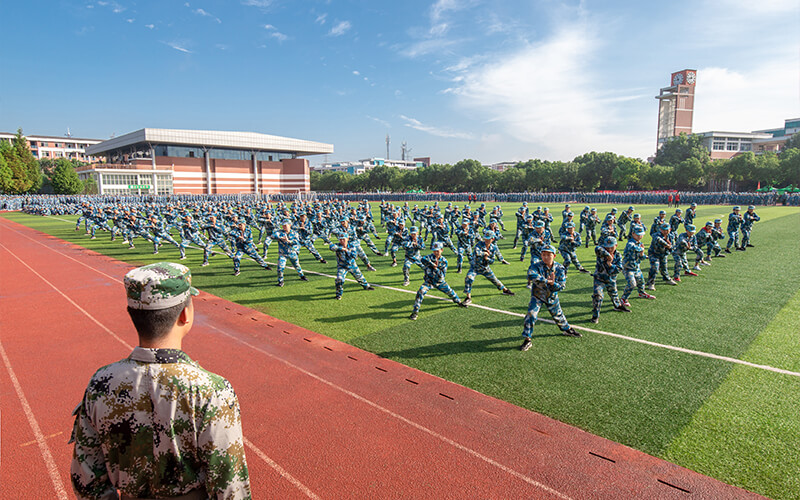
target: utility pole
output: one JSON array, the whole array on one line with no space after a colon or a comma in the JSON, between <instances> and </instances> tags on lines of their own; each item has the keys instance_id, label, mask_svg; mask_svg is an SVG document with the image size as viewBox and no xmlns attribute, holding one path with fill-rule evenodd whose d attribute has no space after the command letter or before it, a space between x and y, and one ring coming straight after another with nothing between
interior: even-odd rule
<instances>
[{"instance_id":1,"label":"utility pole","mask_svg":"<svg viewBox=\"0 0 800 500\"><path fill-rule=\"evenodd\" d=\"M386 139L386 160L389 160L390 146L390 137L388 133L387 132Z\"/></svg>"}]
</instances>

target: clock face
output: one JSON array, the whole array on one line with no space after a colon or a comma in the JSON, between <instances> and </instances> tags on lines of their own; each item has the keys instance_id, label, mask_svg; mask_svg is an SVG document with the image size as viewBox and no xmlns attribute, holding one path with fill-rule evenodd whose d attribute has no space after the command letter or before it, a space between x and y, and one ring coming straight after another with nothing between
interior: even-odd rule
<instances>
[{"instance_id":1,"label":"clock face","mask_svg":"<svg viewBox=\"0 0 800 500\"><path fill-rule=\"evenodd\" d=\"M683 73L676 73L673 77L672 81L673 85L678 85L682 83L683 83L684 78Z\"/></svg>"},{"instance_id":2,"label":"clock face","mask_svg":"<svg viewBox=\"0 0 800 500\"><path fill-rule=\"evenodd\" d=\"M694 84L696 80L696 76L695 72L687 72L686 77L686 83L691 85Z\"/></svg>"}]
</instances>

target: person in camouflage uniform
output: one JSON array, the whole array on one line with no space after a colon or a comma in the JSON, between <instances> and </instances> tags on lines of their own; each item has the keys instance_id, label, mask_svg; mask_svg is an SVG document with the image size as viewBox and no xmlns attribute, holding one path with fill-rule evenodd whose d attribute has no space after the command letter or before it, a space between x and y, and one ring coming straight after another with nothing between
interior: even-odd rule
<instances>
[{"instance_id":1,"label":"person in camouflage uniform","mask_svg":"<svg viewBox=\"0 0 800 500\"><path fill-rule=\"evenodd\" d=\"M629 206L627 210L622 212L617 220L617 225L619 229L619 241L623 240L627 237L628 233L626 226L627 223L631 221L635 210L633 206Z\"/></svg>"},{"instance_id":2,"label":"person in camouflage uniform","mask_svg":"<svg viewBox=\"0 0 800 500\"><path fill-rule=\"evenodd\" d=\"M689 250L693 250L696 245L696 239L694 234L696 229L694 225L688 225L685 232L679 235L672 250L672 254L674 262L673 276L673 280L677 282L681 282L680 271L683 270L685 275L698 276L695 272L689 269L688 261L686 254Z\"/></svg>"},{"instance_id":3,"label":"person in camouflage uniform","mask_svg":"<svg viewBox=\"0 0 800 500\"><path fill-rule=\"evenodd\" d=\"M723 258L727 257L722 253L722 248L718 241L725 238L724 232L721 225L723 220L718 218L714 220L714 224L711 230L711 238L707 244L707 254L710 260L712 249L714 252L713 258Z\"/></svg>"},{"instance_id":4,"label":"person in camouflage uniform","mask_svg":"<svg viewBox=\"0 0 800 500\"><path fill-rule=\"evenodd\" d=\"M649 294L645 291L644 284L644 279L640 267L640 263L645 253L644 247L641 241L647 231L642 224L642 227L636 229L629 237L624 252L622 260L623 270L626 280L626 286L621 297L622 303L627 307L631 307L628 299L635 287L638 291L639 298L650 299L655 299L655 296Z\"/></svg>"},{"instance_id":5,"label":"person in camouflage uniform","mask_svg":"<svg viewBox=\"0 0 800 500\"><path fill-rule=\"evenodd\" d=\"M652 240L648 251L648 255L650 266L646 289L649 290L655 290L655 279L657 274L660 273L664 281L671 285L676 285L677 283L669 277L667 267L668 263L667 258L672 249L672 244L669 236L670 232L670 227L668 223L662 223L658 229L658 233L652 235Z\"/></svg>"},{"instance_id":6,"label":"person in camouflage uniform","mask_svg":"<svg viewBox=\"0 0 800 500\"><path fill-rule=\"evenodd\" d=\"M179 497L187 499L223 498L230 499L251 499L251 494L238 399L230 383L224 378L203 369L181 349L182 340L192 327L194 311L191 297L199 293L191 284L191 274L187 267L177 264L162 262L131 270L124 278L129 314L139 336L139 344L127 358L99 369L92 377L81 401L74 411L75 420L70 441L74 446L70 475L73 491L79 499L118 499L118 490L124 498L156 498Z\"/></svg>"},{"instance_id":7,"label":"person in camouflage uniform","mask_svg":"<svg viewBox=\"0 0 800 500\"><path fill-rule=\"evenodd\" d=\"M494 233L489 230L484 230L484 241L478 241L473 248L470 260L470 268L465 277L465 286L464 290L465 296L464 303L471 303L471 292L474 280L477 275L483 275L505 295L513 296L514 292L510 291L496 276L490 266L496 259L504 264L509 265L508 261L504 259L497 246L494 242Z\"/></svg>"},{"instance_id":8,"label":"person in camouflage uniform","mask_svg":"<svg viewBox=\"0 0 800 500\"><path fill-rule=\"evenodd\" d=\"M469 220L463 220L460 228L456 230L455 234L457 238L457 273L461 273L463 265L463 260L465 253L469 259L470 251L474 248L475 238L475 231L470 226Z\"/></svg>"},{"instance_id":9,"label":"person in camouflage uniform","mask_svg":"<svg viewBox=\"0 0 800 500\"><path fill-rule=\"evenodd\" d=\"M276 231L273 235L273 239L278 242L279 254L277 268L278 281L275 286L284 287L284 273L287 259L292 263L299 276L300 281L308 281L299 263L298 251L300 246L299 237L297 233L291 228L291 222L287 220L282 222L280 230Z\"/></svg>"},{"instance_id":10,"label":"person in camouflage uniform","mask_svg":"<svg viewBox=\"0 0 800 500\"><path fill-rule=\"evenodd\" d=\"M445 280L448 264L446 258L441 254L445 245L441 242L437 242L432 245L432 253L426 256L421 259L422 268L424 272L423 282L416 295L412 311L409 319L416 320L424 297L431 288L435 288L444 293L456 304L462 307L467 307L467 303L460 300L457 294L449 285Z\"/></svg>"},{"instance_id":11,"label":"person in camouflage uniform","mask_svg":"<svg viewBox=\"0 0 800 500\"><path fill-rule=\"evenodd\" d=\"M350 244L346 234L340 235L338 244L333 243L328 247L335 253L337 260L337 275L335 281L336 293L335 298L340 301L343 294L346 275L349 272L358 283L366 290L375 290L364 277L357 265L356 260L358 253L354 245Z\"/></svg>"},{"instance_id":12,"label":"person in camouflage uniform","mask_svg":"<svg viewBox=\"0 0 800 500\"><path fill-rule=\"evenodd\" d=\"M404 263L402 268L404 280L402 285L407 287L410 283L410 270L412 263L422 267L421 258L421 250L425 249L425 243L419 237L419 231L416 226L412 226L409 230L407 239L403 242L404 254Z\"/></svg>"},{"instance_id":13,"label":"person in camouflage uniform","mask_svg":"<svg viewBox=\"0 0 800 500\"><path fill-rule=\"evenodd\" d=\"M590 212L585 221L584 225L586 232L586 247L588 249L590 237L593 244L597 245L596 232L596 228L600 221L595 208L591 208Z\"/></svg>"},{"instance_id":14,"label":"person in camouflage uniform","mask_svg":"<svg viewBox=\"0 0 800 500\"><path fill-rule=\"evenodd\" d=\"M589 271L584 268L578 259L576 252L576 249L581 246L581 241L580 234L575 232L575 226L573 222L565 222L565 225L561 234L560 233L561 240L558 248L564 260L563 264L565 271L569 268L570 264L574 264L577 270L581 272L588 273Z\"/></svg>"},{"instance_id":15,"label":"person in camouflage uniform","mask_svg":"<svg viewBox=\"0 0 800 500\"><path fill-rule=\"evenodd\" d=\"M566 336L581 337L581 334L577 332L570 326L563 313L558 296L558 292L564 289L566 284L566 272L563 266L554 260L556 250L552 245L541 249L541 259L532 264L528 272L529 278L532 282L531 295L527 313L524 319L522 335L525 339L519 349L525 351L529 350L532 344L531 336L542 304L546 307L558 326Z\"/></svg>"},{"instance_id":16,"label":"person in camouflage uniform","mask_svg":"<svg viewBox=\"0 0 800 500\"><path fill-rule=\"evenodd\" d=\"M740 213L740 206L734 206L732 213L729 214L728 219L727 231L728 235L728 242L725 251L727 253L731 253L730 248L732 244L736 250L740 250L738 235L739 228L743 221L743 219Z\"/></svg>"},{"instance_id":17,"label":"person in camouflage uniform","mask_svg":"<svg viewBox=\"0 0 800 500\"><path fill-rule=\"evenodd\" d=\"M251 229L249 225L242 221L236 228L232 230L230 234L234 244L234 249L231 256L234 266L234 276L240 275L240 265L242 256L247 255L257 262L260 266L266 270L271 270L271 268L259 254L253 240Z\"/></svg>"},{"instance_id":18,"label":"person in camouflage uniform","mask_svg":"<svg viewBox=\"0 0 800 500\"><path fill-rule=\"evenodd\" d=\"M619 298L616 278L619 272L623 270L622 260L617 249L617 240L613 237L609 237L604 240L603 244L595 247L596 259L596 267L593 275L592 314L591 323L598 323L601 308L604 297L604 290L608 291L613 303L614 311L630 312L630 310Z\"/></svg>"},{"instance_id":19,"label":"person in camouflage uniform","mask_svg":"<svg viewBox=\"0 0 800 500\"><path fill-rule=\"evenodd\" d=\"M742 234L741 250L746 250L747 247L754 247L750 242L750 235L754 222L760 221L760 217L754 212L755 206L750 205L745 213L744 212L740 229Z\"/></svg>"}]
</instances>

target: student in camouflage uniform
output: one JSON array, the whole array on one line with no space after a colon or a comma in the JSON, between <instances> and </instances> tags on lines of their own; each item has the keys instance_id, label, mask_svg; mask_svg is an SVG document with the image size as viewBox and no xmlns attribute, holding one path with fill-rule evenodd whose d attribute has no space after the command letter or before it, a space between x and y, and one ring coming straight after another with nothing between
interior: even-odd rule
<instances>
[{"instance_id":1,"label":"student in camouflage uniform","mask_svg":"<svg viewBox=\"0 0 800 500\"><path fill-rule=\"evenodd\" d=\"M645 224L641 222L641 214L635 213L633 216L627 236L629 240L635 232L640 229L646 233L646 228Z\"/></svg>"},{"instance_id":2,"label":"student in camouflage uniform","mask_svg":"<svg viewBox=\"0 0 800 500\"><path fill-rule=\"evenodd\" d=\"M664 281L671 285L677 285L677 283L669 277L667 268L668 264L668 254L672 249L672 244L669 236L670 232L670 227L668 223L662 223L658 230L658 234L652 234L653 237L648 251L648 255L650 266L646 289L649 290L655 290L655 276L660 273Z\"/></svg>"},{"instance_id":3,"label":"student in camouflage uniform","mask_svg":"<svg viewBox=\"0 0 800 500\"><path fill-rule=\"evenodd\" d=\"M618 273L623 270L622 260L617 249L617 242L615 237L607 237L603 244L595 247L596 259L596 267L593 275L593 286L592 303L593 305L591 323L598 323L601 308L604 297L604 290L608 292L613 302L614 311L631 312L620 299L618 295L617 281L616 281Z\"/></svg>"},{"instance_id":4,"label":"student in camouflage uniform","mask_svg":"<svg viewBox=\"0 0 800 500\"><path fill-rule=\"evenodd\" d=\"M417 227L413 226L408 230L408 238L403 242L403 246L405 255L402 269L404 279L403 286L408 286L410 283L410 270L412 263L422 267L421 258L421 252L425 247L425 243L419 237L419 231Z\"/></svg>"},{"instance_id":5,"label":"student in camouflage uniform","mask_svg":"<svg viewBox=\"0 0 800 500\"><path fill-rule=\"evenodd\" d=\"M181 259L185 259L185 248L183 244L176 241L169 232L167 227L165 221L159 218L155 215L150 217L149 228L153 235L152 241L154 246L154 250L153 254L158 254L160 245L162 240L169 242L176 246L179 250Z\"/></svg>"},{"instance_id":6,"label":"student in camouflage uniform","mask_svg":"<svg viewBox=\"0 0 800 500\"><path fill-rule=\"evenodd\" d=\"M337 275L335 281L336 293L335 298L340 301L343 294L343 290L346 274L349 272L360 285L366 290L375 290L364 277L357 265L356 260L358 253L355 246L349 244L347 234L340 235L338 244L333 243L328 247L336 254L337 262Z\"/></svg>"},{"instance_id":7,"label":"student in camouflage uniform","mask_svg":"<svg viewBox=\"0 0 800 500\"><path fill-rule=\"evenodd\" d=\"M650 236L654 237L660 234L661 226L666 223L669 228L669 224L666 221L666 211L660 210L657 217L655 217L650 229Z\"/></svg>"},{"instance_id":8,"label":"student in camouflage uniform","mask_svg":"<svg viewBox=\"0 0 800 500\"><path fill-rule=\"evenodd\" d=\"M578 233L582 234L583 231L586 226L587 220L591 211L591 207L587 205L579 214L579 222Z\"/></svg>"},{"instance_id":9,"label":"student in camouflage uniform","mask_svg":"<svg viewBox=\"0 0 800 500\"><path fill-rule=\"evenodd\" d=\"M585 226L586 232L586 241L585 244L588 249L590 237L593 244L597 245L596 232L596 226L601 222L597 215L597 211L595 208L591 208L586 220Z\"/></svg>"},{"instance_id":10,"label":"student in camouflage uniform","mask_svg":"<svg viewBox=\"0 0 800 500\"><path fill-rule=\"evenodd\" d=\"M287 220L281 224L281 229L274 233L273 239L278 242L279 253L277 270L278 278L277 286L284 287L284 273L287 259L291 261L301 281L308 281L308 279L304 274L300 265L297 251L300 247L299 238L296 232L291 229L291 222Z\"/></svg>"},{"instance_id":11,"label":"student in camouflage uniform","mask_svg":"<svg viewBox=\"0 0 800 500\"><path fill-rule=\"evenodd\" d=\"M297 234L300 245L308 250L316 260L323 264L327 263L315 247L314 242L316 236L314 232L313 225L308 219L307 215L305 213L301 213L298 219L295 223L293 229Z\"/></svg>"},{"instance_id":12,"label":"student in camouflage uniform","mask_svg":"<svg viewBox=\"0 0 800 500\"><path fill-rule=\"evenodd\" d=\"M728 219L727 231L728 235L728 242L725 251L727 253L731 253L730 248L732 244L736 250L740 250L738 235L739 228L743 221L743 219L739 212L740 212L740 206L734 206L732 213L729 214Z\"/></svg>"},{"instance_id":13,"label":"student in camouflage uniform","mask_svg":"<svg viewBox=\"0 0 800 500\"><path fill-rule=\"evenodd\" d=\"M711 252L714 251L714 258L718 257L723 258L727 257L722 253L722 248L718 241L725 238L724 232L721 225L723 221L719 218L714 220L714 225L711 231L712 238L707 245L707 254L711 259Z\"/></svg>"},{"instance_id":14,"label":"student in camouflage uniform","mask_svg":"<svg viewBox=\"0 0 800 500\"><path fill-rule=\"evenodd\" d=\"M754 247L750 242L750 235L754 222L760 221L760 217L754 212L754 206L750 205L744 215L741 225L742 240L740 249L744 251L748 247Z\"/></svg>"},{"instance_id":15,"label":"student in camouflage uniform","mask_svg":"<svg viewBox=\"0 0 800 500\"><path fill-rule=\"evenodd\" d=\"M465 285L464 292L466 296L464 300L467 304L471 302L471 291L475 277L480 274L485 277L505 295L513 296L514 292L510 291L495 275L490 266L496 259L506 265L510 264L503 257L494 241L494 233L487 229L484 233L484 240L476 243L473 250L470 261L470 268L465 278Z\"/></svg>"},{"instance_id":16,"label":"student in camouflage uniform","mask_svg":"<svg viewBox=\"0 0 800 500\"><path fill-rule=\"evenodd\" d=\"M565 226L563 231L561 234L561 240L559 244L559 251L564 260L563 266L566 271L571 263L581 272L586 273L590 272L583 267L577 257L576 251L581 245L581 241L580 234L575 232L575 226L573 222L565 222Z\"/></svg>"},{"instance_id":17,"label":"student in camouflage uniform","mask_svg":"<svg viewBox=\"0 0 800 500\"><path fill-rule=\"evenodd\" d=\"M234 266L234 276L240 275L240 263L243 255L247 255L256 261L263 269L270 270L271 268L258 253L257 249L254 243L250 226L243 221L239 223L238 227L231 231L231 235L234 245L234 251L231 256Z\"/></svg>"},{"instance_id":18,"label":"student in camouflage uniform","mask_svg":"<svg viewBox=\"0 0 800 500\"><path fill-rule=\"evenodd\" d=\"M677 233L679 226L685 222L682 216L682 211L679 207L671 217L669 221L670 229L672 233Z\"/></svg>"},{"instance_id":19,"label":"student in camouflage uniform","mask_svg":"<svg viewBox=\"0 0 800 500\"><path fill-rule=\"evenodd\" d=\"M467 254L468 260L475 243L475 232L470 226L469 220L464 219L460 228L456 230L455 234L457 238L457 273L461 273L463 264L464 255Z\"/></svg>"},{"instance_id":20,"label":"student in camouflage uniform","mask_svg":"<svg viewBox=\"0 0 800 500\"><path fill-rule=\"evenodd\" d=\"M412 311L409 319L416 320L421 306L422 301L427 293L432 287L444 293L456 304L462 307L467 307L467 303L460 300L456 292L445 281L448 264L446 259L442 254L444 246L440 241L432 245L432 253L422 258L421 262L424 273L423 282L416 295Z\"/></svg>"},{"instance_id":21,"label":"student in camouflage uniform","mask_svg":"<svg viewBox=\"0 0 800 500\"><path fill-rule=\"evenodd\" d=\"M696 243L696 239L694 235L696 229L694 225L688 225L685 232L679 235L672 251L673 261L674 259L673 280L677 282L681 282L680 271L683 270L685 275L698 276L697 274L689 269L688 260L685 254L690 250L694 250Z\"/></svg>"},{"instance_id":22,"label":"student in camouflage uniform","mask_svg":"<svg viewBox=\"0 0 800 500\"><path fill-rule=\"evenodd\" d=\"M123 498L168 498L203 499L208 498L251 499L248 469L245 456L239 403L231 384L224 378L203 369L181 350L182 340L193 326L194 312L191 296L199 294L191 285L191 274L186 266L162 262L135 269L126 274L124 282L128 300L128 312L139 335L139 344L127 358L99 369L91 378L82 400L75 410L75 420L70 442L75 444L70 475L74 493L80 499L118 499L118 489Z\"/></svg>"},{"instance_id":23,"label":"student in camouflage uniform","mask_svg":"<svg viewBox=\"0 0 800 500\"><path fill-rule=\"evenodd\" d=\"M216 216L211 215L209 218L207 223L202 226L202 229L206 231L208 236L207 244L204 248L204 260L202 266L207 266L209 262L209 256L215 254L212 251L214 245L219 246L228 256L233 255L227 243L228 232L224 224L218 222ZM265 243L264 259L266 257L266 250L268 245ZM271 237L267 237L267 240L271 241Z\"/></svg>"},{"instance_id":24,"label":"student in camouflage uniform","mask_svg":"<svg viewBox=\"0 0 800 500\"><path fill-rule=\"evenodd\" d=\"M626 227L626 224L631 221L635 210L633 206L629 206L627 210L622 212L617 220L617 225L619 229L619 241L624 240L628 234L628 231Z\"/></svg>"},{"instance_id":25,"label":"student in camouflage uniform","mask_svg":"<svg viewBox=\"0 0 800 500\"><path fill-rule=\"evenodd\" d=\"M400 218L394 226L394 232L387 234L387 240L391 240L391 243L389 247L389 254L392 258L392 262L391 267L397 267L397 261L396 254L409 235L409 231L405 227L405 220Z\"/></svg>"},{"instance_id":26,"label":"student in camouflage uniform","mask_svg":"<svg viewBox=\"0 0 800 500\"><path fill-rule=\"evenodd\" d=\"M693 202L687 210L684 216L684 226L688 225L693 224L693 221L696 216L696 210L697 204Z\"/></svg>"},{"instance_id":27,"label":"student in camouflage uniform","mask_svg":"<svg viewBox=\"0 0 800 500\"><path fill-rule=\"evenodd\" d=\"M623 270L627 283L622 295L621 300L626 307L630 307L628 299L635 287L638 291L639 298L652 299L656 297L645 292L644 281L640 266L641 259L644 257L645 250L641 241L647 231L643 226L635 230L629 238L625 248L622 260Z\"/></svg>"},{"instance_id":28,"label":"student in camouflage uniform","mask_svg":"<svg viewBox=\"0 0 800 500\"><path fill-rule=\"evenodd\" d=\"M516 220L516 231L512 249L517 249L518 240L520 239L522 230L526 223L526 218L528 214L528 209L527 202L523 202L522 206L519 208L515 214Z\"/></svg>"},{"instance_id":29,"label":"student in camouflage uniform","mask_svg":"<svg viewBox=\"0 0 800 500\"><path fill-rule=\"evenodd\" d=\"M529 278L533 284L527 313L524 319L522 336L524 337L520 350L525 351L529 350L532 344L532 334L541 306L545 306L564 335L581 338L581 334L577 332L570 326L563 313L558 296L558 292L564 289L566 284L566 272L563 266L555 261L555 247L549 246L541 249L541 259L532 264L529 270Z\"/></svg>"}]
</instances>

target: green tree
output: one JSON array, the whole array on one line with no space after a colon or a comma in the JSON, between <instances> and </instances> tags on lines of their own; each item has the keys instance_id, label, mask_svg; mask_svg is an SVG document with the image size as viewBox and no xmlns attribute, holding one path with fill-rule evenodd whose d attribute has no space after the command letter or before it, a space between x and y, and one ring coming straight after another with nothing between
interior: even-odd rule
<instances>
[{"instance_id":1,"label":"green tree","mask_svg":"<svg viewBox=\"0 0 800 500\"><path fill-rule=\"evenodd\" d=\"M43 180L42 172L37 161L31 152L26 138L23 136L21 127L19 128L15 137L12 141L12 145L17 154L20 164L21 170L21 174L27 178L26 187L23 192L35 192L41 187Z\"/></svg>"},{"instance_id":2,"label":"green tree","mask_svg":"<svg viewBox=\"0 0 800 500\"><path fill-rule=\"evenodd\" d=\"M83 183L83 187L82 194L98 194L99 189L94 177L90 175Z\"/></svg>"},{"instance_id":3,"label":"green tree","mask_svg":"<svg viewBox=\"0 0 800 500\"><path fill-rule=\"evenodd\" d=\"M640 186L640 174L647 164L639 159L624 157L618 159L617 167L612 171L612 176L618 187L623 190L629 190Z\"/></svg>"},{"instance_id":4,"label":"green tree","mask_svg":"<svg viewBox=\"0 0 800 500\"><path fill-rule=\"evenodd\" d=\"M5 155L2 150L4 143L8 148L8 143L5 141L0 141L0 193L11 193L10 189L12 184L13 173L7 162Z\"/></svg>"},{"instance_id":5,"label":"green tree","mask_svg":"<svg viewBox=\"0 0 800 500\"><path fill-rule=\"evenodd\" d=\"M791 185L796 187L800 187L800 149L796 148L791 148L782 152L780 156L780 170L782 174L781 181L782 186Z\"/></svg>"},{"instance_id":6,"label":"green tree","mask_svg":"<svg viewBox=\"0 0 800 500\"><path fill-rule=\"evenodd\" d=\"M11 194L21 194L27 192L31 186L31 182L27 174L24 164L20 158L13 144L6 141L0 141L0 154L4 157L5 163L10 173L10 177L6 182L5 192Z\"/></svg>"},{"instance_id":7,"label":"green tree","mask_svg":"<svg viewBox=\"0 0 800 500\"><path fill-rule=\"evenodd\" d=\"M784 151L790 149L800 149L800 132L794 134L785 142L784 147Z\"/></svg>"},{"instance_id":8,"label":"green tree","mask_svg":"<svg viewBox=\"0 0 800 500\"><path fill-rule=\"evenodd\" d=\"M83 184L79 179L72 162L62 158L56 161L56 165L50 178L51 183L55 194L66 194L68 195L80 193L83 189Z\"/></svg>"},{"instance_id":9,"label":"green tree","mask_svg":"<svg viewBox=\"0 0 800 500\"><path fill-rule=\"evenodd\" d=\"M708 150L702 143L702 137L698 135L688 135L682 132L680 135L669 138L657 151L654 164L675 167L682 162L688 159L693 158L698 159L704 168L710 161L710 154Z\"/></svg>"},{"instance_id":10,"label":"green tree","mask_svg":"<svg viewBox=\"0 0 800 500\"><path fill-rule=\"evenodd\" d=\"M705 184L704 170L703 165L698 158L691 157L682 161L673 168L673 175L678 189L685 189L694 190Z\"/></svg>"},{"instance_id":11,"label":"green tree","mask_svg":"<svg viewBox=\"0 0 800 500\"><path fill-rule=\"evenodd\" d=\"M616 182L613 177L613 172L618 165L619 158L616 154L609 152L598 153L596 152L591 152L578 157L572 161L578 165L577 172L577 182L573 182L572 189L581 189L587 191L594 191L598 189L613 189L617 187Z\"/></svg>"}]
</instances>

